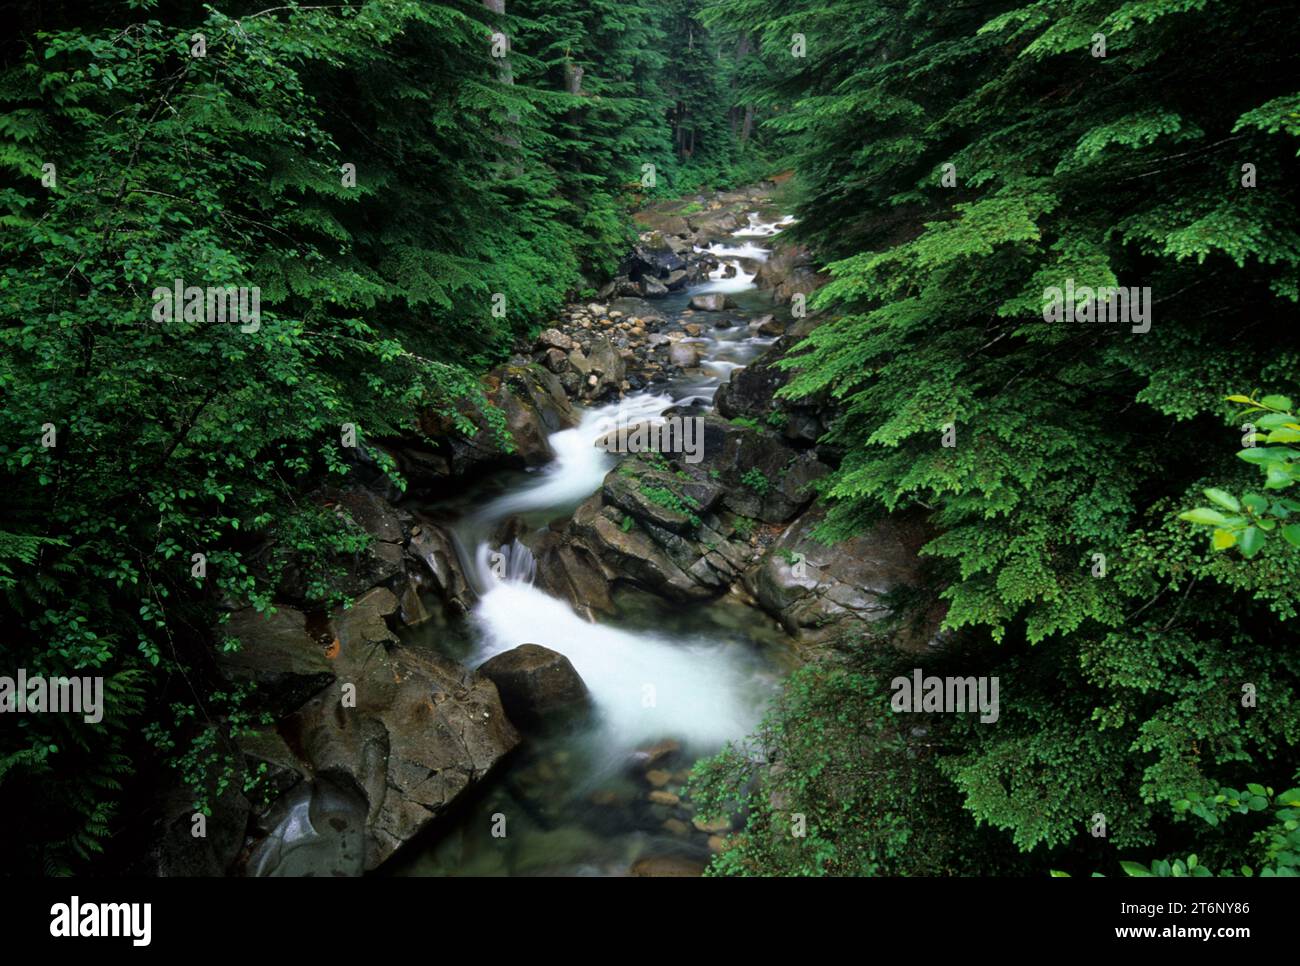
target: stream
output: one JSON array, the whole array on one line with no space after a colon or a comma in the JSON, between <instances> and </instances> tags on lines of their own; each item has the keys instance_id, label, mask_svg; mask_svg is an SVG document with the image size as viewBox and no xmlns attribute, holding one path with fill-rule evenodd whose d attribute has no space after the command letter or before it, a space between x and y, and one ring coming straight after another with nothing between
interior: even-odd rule
<instances>
[{"instance_id":1,"label":"stream","mask_svg":"<svg viewBox=\"0 0 1300 966\"><path fill-rule=\"evenodd\" d=\"M752 733L793 660L786 636L771 618L731 597L687 606L633 590L615 591L618 618L591 623L534 585L535 561L523 542L494 547L491 535L510 517L538 530L566 517L599 488L618 458L593 445L612 420L654 419L672 405L711 405L717 388L775 340L754 335L747 318L774 311L768 297L753 284L756 263L768 257L764 243L792 220L754 211L730 240L707 249L722 263L709 280L653 303L670 320L681 318L692 295L721 291L736 301L733 327L714 330L712 312L685 317L707 327L694 342L702 354L699 368L679 372L665 385L583 410L579 424L549 437L556 459L534 472L501 475L435 511L456 516L450 527L461 562L480 598L461 634L448 634L446 628L416 627L404 635L412 646L431 647L471 667L526 642L539 644L566 655L585 682L593 698L593 712L545 735L528 737L507 762L437 825L428 845L418 845L392 869L401 875L625 875L638 861L665 864L678 875L698 872L718 843L715 827L697 827L678 793L694 761Z\"/></svg>"}]
</instances>

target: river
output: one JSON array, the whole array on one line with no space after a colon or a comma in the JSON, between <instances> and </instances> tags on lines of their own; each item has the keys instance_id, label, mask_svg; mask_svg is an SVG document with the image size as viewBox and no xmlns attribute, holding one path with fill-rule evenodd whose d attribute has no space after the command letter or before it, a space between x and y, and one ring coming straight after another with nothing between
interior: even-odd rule
<instances>
[{"instance_id":1,"label":"river","mask_svg":"<svg viewBox=\"0 0 1300 966\"><path fill-rule=\"evenodd\" d=\"M661 388L583 410L580 423L549 438L557 458L534 473L511 474L488 482L452 505L428 509L459 514L451 528L464 567L480 597L463 634L418 627L406 635L412 646L433 647L471 667L525 642L544 645L567 656L592 693L594 712L547 735L529 738L502 768L437 825L392 871L407 875L623 875L639 861L658 860L688 871L701 867L709 857L711 829L698 829L677 794L693 761L753 732L792 659L788 641L772 619L732 597L697 605L674 604L636 591L617 592L618 618L591 623L534 585L535 562L523 542L495 547L489 537L509 517L537 530L566 517L599 487L618 459L593 444L611 419L658 418L670 405L711 404L718 386L772 342L744 324L749 317L774 311L753 283L755 264L768 256L764 243L791 221L755 212L731 240L708 249L723 263L708 281L653 303L669 319L681 318L692 295L723 291L736 301L732 328L707 328L695 342L702 353L699 369L682 371ZM709 313L695 313L689 320L709 325Z\"/></svg>"}]
</instances>

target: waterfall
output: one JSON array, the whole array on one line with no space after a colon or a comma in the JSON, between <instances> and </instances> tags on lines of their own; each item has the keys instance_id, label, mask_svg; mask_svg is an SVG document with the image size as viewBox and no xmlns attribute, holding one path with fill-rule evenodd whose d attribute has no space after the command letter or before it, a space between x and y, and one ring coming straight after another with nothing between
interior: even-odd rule
<instances>
[{"instance_id":1,"label":"waterfall","mask_svg":"<svg viewBox=\"0 0 1300 966\"><path fill-rule=\"evenodd\" d=\"M550 441L557 458L511 491L493 499L453 528L459 553L471 567L481 597L471 616L477 642L469 660L474 667L496 654L524 643L537 643L566 655L586 682L598 711L595 739L611 762L624 757L640 744L670 736L702 748L713 748L749 733L757 723L772 677L746 647L701 636L634 632L584 620L565 602L552 597L534 584L536 564L530 549L517 539L500 546L488 537L494 528L511 515L550 511L561 517L598 489L617 458L594 444L615 421L627 423L656 418L675 401L671 396L645 393L586 411L578 426L552 434Z\"/></svg>"}]
</instances>

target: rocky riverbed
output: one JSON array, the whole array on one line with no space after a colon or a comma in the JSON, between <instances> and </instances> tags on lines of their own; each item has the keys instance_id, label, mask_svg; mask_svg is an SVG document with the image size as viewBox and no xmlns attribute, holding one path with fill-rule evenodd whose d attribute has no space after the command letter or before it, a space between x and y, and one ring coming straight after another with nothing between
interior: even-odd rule
<instances>
[{"instance_id":1,"label":"rocky riverbed","mask_svg":"<svg viewBox=\"0 0 1300 966\"><path fill-rule=\"evenodd\" d=\"M382 442L409 482L407 493L395 492L364 453L348 486L322 489L317 498L368 539L338 589L356 599L349 610L313 611L290 567L273 617L236 610L226 631L244 644L219 658L219 671L233 683L253 682L272 722L239 739L234 758L258 783L248 796L235 781L214 808L213 833L197 847L189 834L189 804L169 795L152 861L161 874L358 874L383 868L426 874L510 873L697 874L728 828L699 822L680 791L692 760L751 729L784 670L846 634L874 636L903 648L926 648L942 611L934 604L905 628L892 619L894 595L923 587L916 551L928 535L915 519L889 519L864 536L827 548L813 537L822 513L815 485L839 457L818 441L835 411L824 400L793 405L775 396L788 376L772 364L818 323L815 315L790 313L791 298L820 284L806 252L780 242L789 220L772 207L770 184L658 206L638 216L644 230L637 246L595 300L575 304L483 381L486 403L504 419L504 438L486 409L467 406L463 414L478 433L430 416L419 435ZM697 419L702 434L698 460L682 452L611 453L596 449L598 420Z\"/></svg>"}]
</instances>

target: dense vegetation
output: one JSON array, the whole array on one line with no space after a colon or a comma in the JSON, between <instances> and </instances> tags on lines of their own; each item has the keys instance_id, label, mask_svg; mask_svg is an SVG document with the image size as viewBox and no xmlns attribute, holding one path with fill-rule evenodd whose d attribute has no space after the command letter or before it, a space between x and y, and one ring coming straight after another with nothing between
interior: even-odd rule
<instances>
[{"instance_id":1,"label":"dense vegetation","mask_svg":"<svg viewBox=\"0 0 1300 966\"><path fill-rule=\"evenodd\" d=\"M1300 96L1295 87L1300 25L1282 8L1207 0L1004 0L975 4L872 0L568 0L367 2L326 7L146 0L20 3L0 67L1 476L7 500L0 536L6 669L107 676L106 726L92 732L59 715L18 716L0 736L0 803L7 871L66 872L93 868L163 758L201 782L223 780L212 727L238 728L248 713L211 670L219 602L268 603L284 566L307 562L311 595L331 600L330 572L353 539L303 494L356 459L339 438L351 426L361 441L412 430L421 410L458 418L457 402L481 392L476 378L571 295L589 295L625 252L635 204L794 167L801 240L833 276L812 303L828 318L790 354L787 397L830 400L837 414L827 441L846 455L825 484L828 540L862 530L887 511L923 511L953 640L926 672L999 677L1003 708L996 728L953 714L900 730L886 683L915 664L872 642L796 674L755 742L699 766L696 800L750 816L714 867L733 874L1284 872L1296 866L1300 661L1294 629L1300 553L1287 537L1286 481L1234 456L1246 421L1284 435L1296 411ZM1044 291L1066 286L1150 288L1150 326L1044 319ZM257 327L156 316L154 289L195 284L261 288ZM1285 435L1271 440L1279 471L1290 475ZM1233 394L1265 403L1248 416Z\"/></svg>"},{"instance_id":2,"label":"dense vegetation","mask_svg":"<svg viewBox=\"0 0 1300 966\"><path fill-rule=\"evenodd\" d=\"M91 732L56 715L20 716L0 741L5 868L64 872L84 867L122 827L124 786L162 751L213 789L227 776L207 724L241 722L240 697L213 684L216 601L250 601L263 609L286 560L315 562L308 579L315 598L329 597L328 570L336 554L354 549L333 518L300 494L349 465L341 434L352 426L359 442L414 428L417 409L455 413L456 400L479 393L477 375L558 307L566 293L586 292L627 249L629 208L644 197L743 174L754 145L731 133L727 73L706 76L717 55L688 0L668 4L535 0L498 13L476 0L312 6L104 0L22 4L10 13L0 80L0 218L4 219L0 466L7 506L0 532L0 579L6 598L6 673L103 673L108 679L106 726ZM205 324L200 318L156 318L153 292L180 279L188 286L259 286L260 325ZM278 551L267 566L253 566L249 555L269 541Z\"/></svg>"},{"instance_id":3,"label":"dense vegetation","mask_svg":"<svg viewBox=\"0 0 1300 966\"><path fill-rule=\"evenodd\" d=\"M790 105L772 124L787 132L804 193L797 232L818 251L833 277L813 302L833 315L791 353L788 398L830 396L839 408L830 437L847 455L824 491L834 502L824 536L856 532L884 511L920 507L936 530L925 551L940 562L949 627L964 640L926 671L1000 677L1003 713L994 728L960 715L932 716L925 741L875 740L868 758L855 743L878 732L887 695L878 679L856 677L867 655L806 672L763 733L760 751L792 763L750 789L739 753L712 763L701 796L746 801L763 822L773 810L807 813L807 842L768 834L754 821L719 864L731 872L987 871L1006 858L985 851L978 834L995 828L1029 871L1119 872L1118 861L1195 852L1214 871L1293 867L1298 843L1294 806L1300 732L1300 658L1294 629L1300 557L1292 541L1254 536L1232 551L1210 553L1206 531L1177 518L1211 490L1260 488L1253 467L1233 456L1249 416L1226 396L1296 390L1300 94L1295 93L1297 24L1276 7L1191 0L1086 0L968 4L721 0L705 13L715 31L755 30L770 73L750 89L756 103ZM1076 287L1150 287L1150 325L1047 319L1044 292L1072 281ZM901 795L922 766L961 798L961 819ZM1281 468L1252 499L1271 527L1298 509ZM852 709L832 748L817 744L822 705ZM957 843L942 863L924 850L933 837ZM1241 515L1216 538L1222 548L1252 523ZM1228 806L1254 817L1219 823L1213 809ZM790 57L793 34L805 35L807 57ZM1289 411L1286 394L1265 406Z\"/></svg>"}]
</instances>

